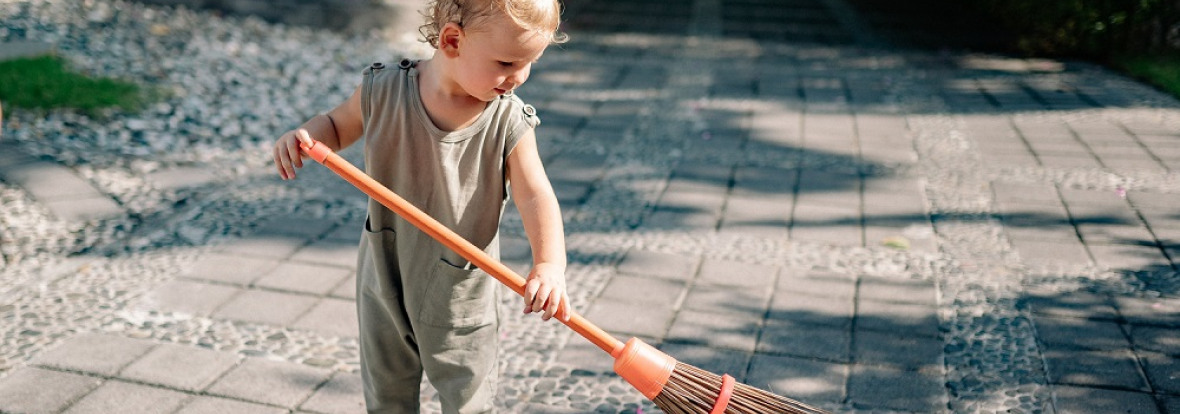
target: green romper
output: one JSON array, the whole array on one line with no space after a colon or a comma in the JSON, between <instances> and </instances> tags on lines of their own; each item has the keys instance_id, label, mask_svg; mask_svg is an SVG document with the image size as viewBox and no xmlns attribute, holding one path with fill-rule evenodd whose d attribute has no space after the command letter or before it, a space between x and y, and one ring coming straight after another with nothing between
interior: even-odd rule
<instances>
[{"instance_id":1,"label":"green romper","mask_svg":"<svg viewBox=\"0 0 1180 414\"><path fill-rule=\"evenodd\" d=\"M423 371L438 390L443 413L491 413L497 384L498 321L498 282L372 199L370 203L358 257L357 302L360 327L361 370L367 407L370 413L419 413L419 392ZM523 134L540 123L533 109L514 96L503 96L491 102L471 126L452 132L440 131L429 118L418 92L418 72L413 61L404 61L395 69L376 63L364 71L361 93L365 145L364 166L369 175L497 259L499 255L499 224L508 196L505 160Z\"/></svg>"}]
</instances>

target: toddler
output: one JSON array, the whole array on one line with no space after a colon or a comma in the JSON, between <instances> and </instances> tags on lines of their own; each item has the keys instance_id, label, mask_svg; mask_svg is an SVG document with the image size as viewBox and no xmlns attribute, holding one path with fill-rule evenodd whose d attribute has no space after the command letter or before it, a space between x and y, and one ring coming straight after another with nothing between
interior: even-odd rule
<instances>
[{"instance_id":1,"label":"toddler","mask_svg":"<svg viewBox=\"0 0 1180 414\"><path fill-rule=\"evenodd\" d=\"M387 66L376 62L364 71L361 84L349 99L325 114L315 116L295 130L284 133L275 143L274 161L282 179L293 179L302 162L298 139L311 137L338 151L364 138L364 167L369 175L490 255L499 258L499 224L509 193L519 210L533 254L533 265L526 278L525 313L542 313L542 319L568 318L568 298L565 286L566 252L559 205L539 158L534 128L540 123L534 109L512 93L529 78L531 67L550 44L566 40L558 30L561 7L557 0L437 0L430 3L422 33L435 51L430 59ZM358 257L357 304L360 327L361 370L366 404L370 413L418 413L420 380L424 372L438 391L444 413L491 413L497 380L498 282L378 203L370 200Z\"/></svg>"}]
</instances>

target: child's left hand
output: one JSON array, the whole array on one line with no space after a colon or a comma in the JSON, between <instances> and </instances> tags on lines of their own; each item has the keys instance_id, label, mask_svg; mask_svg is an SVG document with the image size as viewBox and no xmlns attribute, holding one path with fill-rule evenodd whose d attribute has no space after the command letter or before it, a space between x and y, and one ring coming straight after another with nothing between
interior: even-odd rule
<instances>
[{"instance_id":1,"label":"child's left hand","mask_svg":"<svg viewBox=\"0 0 1180 414\"><path fill-rule=\"evenodd\" d=\"M564 271L560 266L545 263L532 267L527 278L524 297L525 301L524 313L535 313L543 311L542 320L546 321L555 316L564 321L569 321L569 299L566 291Z\"/></svg>"}]
</instances>

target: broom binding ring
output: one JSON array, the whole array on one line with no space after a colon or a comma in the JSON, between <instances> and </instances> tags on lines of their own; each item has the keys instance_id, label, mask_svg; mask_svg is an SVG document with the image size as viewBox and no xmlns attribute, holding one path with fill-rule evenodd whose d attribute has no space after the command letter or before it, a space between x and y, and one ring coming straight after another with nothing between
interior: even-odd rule
<instances>
[{"instance_id":1,"label":"broom binding ring","mask_svg":"<svg viewBox=\"0 0 1180 414\"><path fill-rule=\"evenodd\" d=\"M728 406L733 392L735 382L735 378L725 373L722 378L722 382L716 402L710 414L723 414L725 410Z\"/></svg>"}]
</instances>

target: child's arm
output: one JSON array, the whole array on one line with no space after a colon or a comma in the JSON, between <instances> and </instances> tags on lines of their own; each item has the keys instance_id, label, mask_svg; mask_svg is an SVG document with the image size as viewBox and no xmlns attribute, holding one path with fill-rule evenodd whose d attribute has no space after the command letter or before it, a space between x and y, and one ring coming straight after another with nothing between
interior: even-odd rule
<instances>
[{"instance_id":1,"label":"child's arm","mask_svg":"<svg viewBox=\"0 0 1180 414\"><path fill-rule=\"evenodd\" d=\"M276 141L274 151L274 161L281 178L286 180L295 178L295 168L302 168L302 158L299 147L299 141L295 135L302 129L311 137L325 144L334 151L338 151L349 146L358 140L363 132L363 120L360 105L361 90L359 86L351 97L326 114L316 115L295 130L286 132Z\"/></svg>"},{"instance_id":2,"label":"child's arm","mask_svg":"<svg viewBox=\"0 0 1180 414\"><path fill-rule=\"evenodd\" d=\"M558 202L541 162L538 152L535 134L531 129L521 139L507 158L507 175L511 184L512 196L519 211L533 252L533 266L526 280L525 291L525 313L544 312L542 319L547 320L556 315L567 320L569 316L569 300L565 285L566 255L563 224Z\"/></svg>"}]
</instances>

